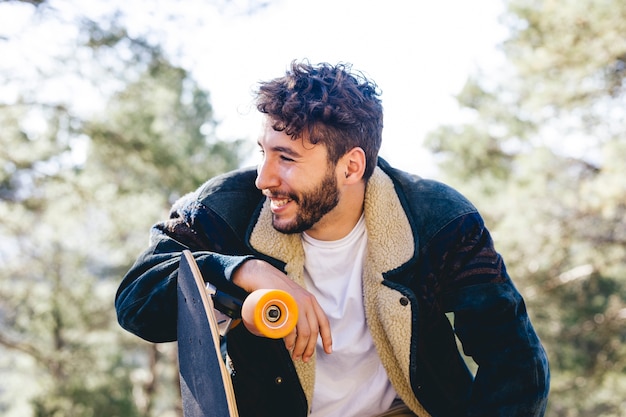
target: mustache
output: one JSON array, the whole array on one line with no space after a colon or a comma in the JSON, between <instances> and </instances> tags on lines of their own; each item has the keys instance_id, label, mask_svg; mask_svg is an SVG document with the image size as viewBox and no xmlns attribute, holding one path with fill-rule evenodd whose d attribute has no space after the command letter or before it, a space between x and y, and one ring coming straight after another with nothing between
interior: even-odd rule
<instances>
[{"instance_id":1,"label":"mustache","mask_svg":"<svg viewBox=\"0 0 626 417\"><path fill-rule=\"evenodd\" d=\"M289 199L295 201L293 202L298 202L299 200L298 196L296 194L288 192L277 190L268 189L264 189L263 191L262 189L262 194L268 198L275 199Z\"/></svg>"}]
</instances>

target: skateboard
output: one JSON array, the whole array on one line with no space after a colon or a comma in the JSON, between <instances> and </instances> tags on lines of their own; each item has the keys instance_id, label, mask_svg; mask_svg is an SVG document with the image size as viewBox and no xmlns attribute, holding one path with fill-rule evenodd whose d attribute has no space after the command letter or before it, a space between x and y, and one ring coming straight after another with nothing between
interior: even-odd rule
<instances>
[{"instance_id":1,"label":"skateboard","mask_svg":"<svg viewBox=\"0 0 626 417\"><path fill-rule=\"evenodd\" d=\"M226 367L220 345L220 338L224 336L229 329L241 323L252 333L258 336L274 338L283 338L293 330L297 321L297 306L294 299L286 292L279 290L258 290L253 292L243 301L233 299L221 293L205 283L191 252L185 249L181 255L178 275L177 296L178 300L177 319L177 330L179 371L183 413L184 417L239 417L232 382Z\"/></svg>"}]
</instances>

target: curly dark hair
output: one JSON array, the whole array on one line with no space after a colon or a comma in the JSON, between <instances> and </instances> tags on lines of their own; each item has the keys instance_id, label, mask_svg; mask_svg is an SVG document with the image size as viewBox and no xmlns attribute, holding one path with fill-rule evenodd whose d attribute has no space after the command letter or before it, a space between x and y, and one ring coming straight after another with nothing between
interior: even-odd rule
<instances>
[{"instance_id":1,"label":"curly dark hair","mask_svg":"<svg viewBox=\"0 0 626 417\"><path fill-rule=\"evenodd\" d=\"M361 73L353 72L350 64L341 63L333 66L327 63L312 65L307 61L298 62L293 61L285 76L265 82L261 82L256 97L256 104L259 111L269 116L275 130L284 132L295 140L301 138L304 132L308 133L308 139L312 144L321 143L327 147L330 161L335 165L346 152L355 147L362 148L366 156L365 180L369 179L375 168L382 139L383 113L378 87Z\"/></svg>"}]
</instances>

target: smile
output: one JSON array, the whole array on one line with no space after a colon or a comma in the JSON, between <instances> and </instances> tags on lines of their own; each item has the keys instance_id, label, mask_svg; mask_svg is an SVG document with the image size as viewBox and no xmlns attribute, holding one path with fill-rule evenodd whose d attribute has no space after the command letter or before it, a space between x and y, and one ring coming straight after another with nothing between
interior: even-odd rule
<instances>
[{"instance_id":1,"label":"smile","mask_svg":"<svg viewBox=\"0 0 626 417\"><path fill-rule=\"evenodd\" d=\"M272 207L280 208L286 205L293 200L292 200L288 198L282 199L270 198L271 203Z\"/></svg>"},{"instance_id":2,"label":"smile","mask_svg":"<svg viewBox=\"0 0 626 417\"><path fill-rule=\"evenodd\" d=\"M294 199L287 195L283 194L272 194L268 192L264 192L265 196L269 199L272 212L276 213L283 210L290 203L294 201Z\"/></svg>"}]
</instances>

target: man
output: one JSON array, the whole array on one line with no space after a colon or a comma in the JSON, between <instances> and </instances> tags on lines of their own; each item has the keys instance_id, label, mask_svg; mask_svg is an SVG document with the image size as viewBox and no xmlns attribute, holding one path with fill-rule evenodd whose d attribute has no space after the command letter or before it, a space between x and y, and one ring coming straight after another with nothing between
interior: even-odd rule
<instances>
[{"instance_id":1,"label":"man","mask_svg":"<svg viewBox=\"0 0 626 417\"><path fill-rule=\"evenodd\" d=\"M259 85L256 108L265 115L265 125L258 141L262 159L256 171L245 169L216 177L174 205L169 219L153 227L150 248L142 254L123 280L115 299L119 322L126 329L149 341L162 342L176 340L176 279L181 250L191 249L206 280L222 291L239 298L258 288L281 288L293 294L301 313L295 331L280 342L251 335L242 325L231 330L226 345L241 416L343 416L410 415L440 417L473 416L531 417L544 415L550 377L546 355L530 323L522 298L512 283L478 212L466 199L447 186L396 170L378 157L382 132L382 108L376 85L346 65L294 63L284 76ZM456 346L455 331L466 352L479 366L475 377L470 374ZM454 313L454 331L445 315Z\"/></svg>"}]
</instances>

